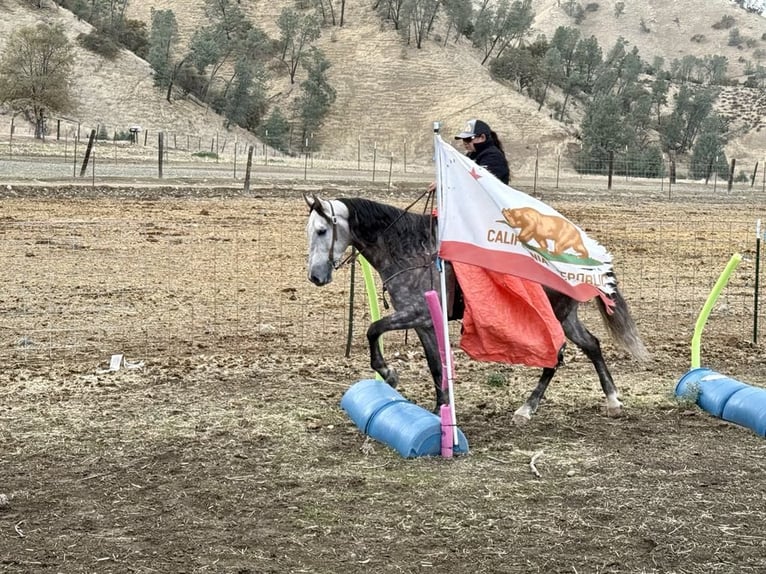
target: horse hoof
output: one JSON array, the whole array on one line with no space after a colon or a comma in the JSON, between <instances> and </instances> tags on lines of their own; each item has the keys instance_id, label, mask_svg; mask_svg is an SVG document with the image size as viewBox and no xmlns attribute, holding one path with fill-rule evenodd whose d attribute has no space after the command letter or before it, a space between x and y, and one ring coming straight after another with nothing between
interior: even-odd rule
<instances>
[{"instance_id":1,"label":"horse hoof","mask_svg":"<svg viewBox=\"0 0 766 574\"><path fill-rule=\"evenodd\" d=\"M519 408L515 411L512 419L513 423L517 426L524 426L530 422L533 411L526 403Z\"/></svg>"},{"instance_id":2,"label":"horse hoof","mask_svg":"<svg viewBox=\"0 0 766 574\"><path fill-rule=\"evenodd\" d=\"M390 370L388 375L385 379L385 382L390 386L395 389L398 387L399 381L397 372L394 370Z\"/></svg>"},{"instance_id":3,"label":"horse hoof","mask_svg":"<svg viewBox=\"0 0 766 574\"><path fill-rule=\"evenodd\" d=\"M607 416L611 418L618 418L623 416L622 406L607 406L606 411Z\"/></svg>"},{"instance_id":4,"label":"horse hoof","mask_svg":"<svg viewBox=\"0 0 766 574\"><path fill-rule=\"evenodd\" d=\"M622 403L615 397L608 397L606 403L606 413L608 417L613 418L617 418L623 416Z\"/></svg>"},{"instance_id":5,"label":"horse hoof","mask_svg":"<svg viewBox=\"0 0 766 574\"><path fill-rule=\"evenodd\" d=\"M515 426L522 427L527 425L531 421L531 417L524 415L516 413L512 416L512 421Z\"/></svg>"}]
</instances>

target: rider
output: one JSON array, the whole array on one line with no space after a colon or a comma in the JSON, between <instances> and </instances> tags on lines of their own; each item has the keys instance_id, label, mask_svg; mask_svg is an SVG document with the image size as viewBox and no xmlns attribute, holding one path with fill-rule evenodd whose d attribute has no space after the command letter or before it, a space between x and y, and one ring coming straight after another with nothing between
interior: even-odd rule
<instances>
[{"instance_id":1,"label":"rider","mask_svg":"<svg viewBox=\"0 0 766 574\"><path fill-rule=\"evenodd\" d=\"M510 171L501 141L497 135L486 122L478 119L471 119L466 124L463 130L455 136L455 140L462 140L469 158L486 169L506 185L509 183ZM465 307L462 290L456 281L451 263L447 267L447 290L449 318L459 319L463 317ZM428 189L433 192L436 186L434 181ZM432 215L436 215L435 208Z\"/></svg>"},{"instance_id":2,"label":"rider","mask_svg":"<svg viewBox=\"0 0 766 574\"><path fill-rule=\"evenodd\" d=\"M507 186L510 178L510 170L501 141L497 135L486 122L478 119L471 119L466 124L463 130L455 136L455 140L462 140L467 152L467 157L488 170Z\"/></svg>"},{"instance_id":3,"label":"rider","mask_svg":"<svg viewBox=\"0 0 766 574\"><path fill-rule=\"evenodd\" d=\"M462 140L466 151L466 156L486 169L501 181L508 186L510 179L510 173L509 166L502 143L496 132L494 132L486 122L478 119L472 119L467 122L463 130L455 136L455 140ZM428 189L429 193L433 193L437 187L435 181L430 184ZM436 215L435 208L432 214Z\"/></svg>"}]
</instances>

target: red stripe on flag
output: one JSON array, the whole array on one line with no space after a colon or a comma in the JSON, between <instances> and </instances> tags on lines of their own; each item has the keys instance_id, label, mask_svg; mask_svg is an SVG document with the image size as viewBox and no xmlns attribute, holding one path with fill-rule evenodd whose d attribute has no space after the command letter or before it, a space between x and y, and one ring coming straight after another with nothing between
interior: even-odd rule
<instances>
[{"instance_id":1,"label":"red stripe on flag","mask_svg":"<svg viewBox=\"0 0 766 574\"><path fill-rule=\"evenodd\" d=\"M613 301L594 285L583 283L573 285L566 281L560 274L545 267L527 255L486 249L470 243L446 240L441 242L439 254L442 259L449 261L456 261L478 266L501 273L509 274L539 283L569 296L576 300L585 302L599 295L609 309L614 305Z\"/></svg>"}]
</instances>

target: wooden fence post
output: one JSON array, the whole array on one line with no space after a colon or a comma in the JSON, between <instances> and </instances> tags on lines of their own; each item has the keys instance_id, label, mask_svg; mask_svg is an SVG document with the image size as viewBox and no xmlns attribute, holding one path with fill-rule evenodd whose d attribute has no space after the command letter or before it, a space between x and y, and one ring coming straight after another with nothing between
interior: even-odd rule
<instances>
[{"instance_id":1,"label":"wooden fence post","mask_svg":"<svg viewBox=\"0 0 766 574\"><path fill-rule=\"evenodd\" d=\"M248 149L248 153L246 166L246 170L244 184L244 190L247 194L250 189L250 180L252 164L253 151L253 147L251 144Z\"/></svg>"},{"instance_id":2,"label":"wooden fence post","mask_svg":"<svg viewBox=\"0 0 766 574\"><path fill-rule=\"evenodd\" d=\"M96 135L96 130L92 129L81 168L80 173L80 177L84 176L86 172L89 160L93 145Z\"/></svg>"},{"instance_id":3,"label":"wooden fence post","mask_svg":"<svg viewBox=\"0 0 766 574\"><path fill-rule=\"evenodd\" d=\"M727 192L731 192L733 184L736 161L736 158L732 158L730 170L728 179Z\"/></svg>"},{"instance_id":4,"label":"wooden fence post","mask_svg":"<svg viewBox=\"0 0 766 574\"><path fill-rule=\"evenodd\" d=\"M164 142L164 133L159 131L158 136L158 175L161 180L163 177Z\"/></svg>"},{"instance_id":5,"label":"wooden fence post","mask_svg":"<svg viewBox=\"0 0 766 574\"><path fill-rule=\"evenodd\" d=\"M612 189L613 170L614 158L614 152L610 150L608 160L608 190Z\"/></svg>"}]
</instances>

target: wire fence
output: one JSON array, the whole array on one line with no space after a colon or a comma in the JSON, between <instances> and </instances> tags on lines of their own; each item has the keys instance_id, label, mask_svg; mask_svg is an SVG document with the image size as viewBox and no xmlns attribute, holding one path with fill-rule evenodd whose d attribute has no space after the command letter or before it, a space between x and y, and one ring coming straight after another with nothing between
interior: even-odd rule
<instances>
[{"instance_id":1,"label":"wire fence","mask_svg":"<svg viewBox=\"0 0 766 574\"><path fill-rule=\"evenodd\" d=\"M276 345L291 352L342 356L349 332L350 268L339 270L333 283L320 291L305 278L305 209L300 198L286 196L258 199L237 196L201 203L189 198L131 207L123 218L114 217L112 203L91 218L58 215L43 219L17 216L0 218L0 237L4 238L0 261L6 277L0 300L0 358L7 364L42 361L100 363L116 352L137 359L169 360L173 357L213 353L257 353ZM683 217L656 217L650 204L626 208L629 218L616 221L588 212L588 219L578 223L613 251L617 274L644 336L657 345L673 340L684 349L690 340L696 316L730 255L738 251L745 256L711 317L708 335L726 341L762 340L766 334L766 314L755 306L756 284L764 285L763 265L756 276L754 217L763 206L711 218L704 206ZM369 318L361 275L357 272L353 288L357 296L353 308L353 353L366 353L365 331ZM404 344L407 334L387 335L389 350ZM588 317L597 312L587 305L583 311L587 324L598 329L600 321ZM89 208L81 203L71 206L72 214Z\"/></svg>"},{"instance_id":2,"label":"wire fence","mask_svg":"<svg viewBox=\"0 0 766 574\"><path fill-rule=\"evenodd\" d=\"M307 181L323 181L338 178L392 187L400 183L423 182L434 178L434 169L430 151L408 149L406 141L384 146L375 141L358 137L356 157L334 158L331 152L317 152L301 146L292 154L282 153L254 140L240 140L228 133L207 138L186 134L144 131L135 134L135 140L118 140L113 137L94 138L91 146L85 130L70 124L42 142L27 134L5 134L5 142L0 138L0 178L11 181L44 180L88 182L92 185L117 179L164 180L215 180L227 184L259 178L279 177ZM623 156L600 160L586 161L576 155L538 151L535 156L518 159L511 152L512 184L534 194L539 189L557 189L585 184L607 190L634 189L641 186L671 198L676 193L694 192L717 195L734 191L766 194L766 160L732 158L726 166L701 168L686 160L665 158L648 168L646 161ZM102 126L92 128L89 133L116 134Z\"/></svg>"}]
</instances>

